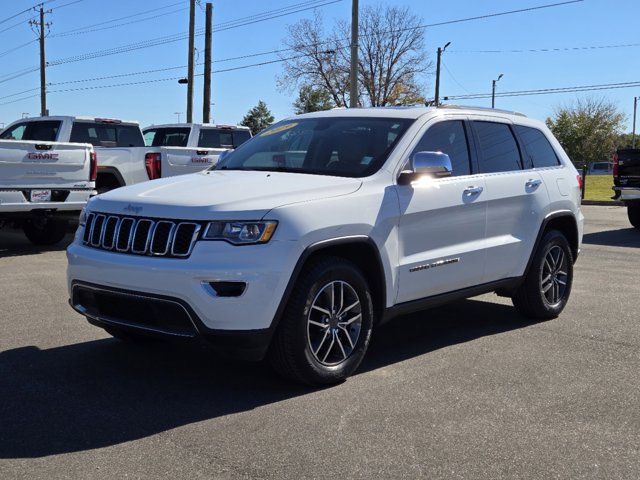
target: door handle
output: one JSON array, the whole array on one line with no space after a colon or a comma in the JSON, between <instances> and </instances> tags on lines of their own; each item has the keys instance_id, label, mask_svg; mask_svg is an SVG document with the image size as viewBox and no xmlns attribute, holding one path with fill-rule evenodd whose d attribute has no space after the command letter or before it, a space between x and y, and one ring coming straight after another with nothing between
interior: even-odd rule
<instances>
[{"instance_id":1,"label":"door handle","mask_svg":"<svg viewBox=\"0 0 640 480\"><path fill-rule=\"evenodd\" d=\"M525 183L525 187L528 188L537 188L543 182L539 179L530 179Z\"/></svg>"},{"instance_id":2,"label":"door handle","mask_svg":"<svg viewBox=\"0 0 640 480\"><path fill-rule=\"evenodd\" d=\"M464 191L465 196L472 196L480 194L483 190L483 187L479 186L468 186Z\"/></svg>"}]
</instances>

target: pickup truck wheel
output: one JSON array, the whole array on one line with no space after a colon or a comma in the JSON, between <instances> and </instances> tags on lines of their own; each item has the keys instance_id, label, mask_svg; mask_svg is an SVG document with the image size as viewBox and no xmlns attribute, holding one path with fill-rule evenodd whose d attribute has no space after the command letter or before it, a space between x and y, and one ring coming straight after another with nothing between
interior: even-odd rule
<instances>
[{"instance_id":1,"label":"pickup truck wheel","mask_svg":"<svg viewBox=\"0 0 640 480\"><path fill-rule=\"evenodd\" d=\"M561 232L552 230L545 234L535 253L528 272L522 284L512 298L514 305L518 312L527 317L539 320L556 318L563 310L568 300L571 291L573 272L573 256L567 240Z\"/></svg>"},{"instance_id":2,"label":"pickup truck wheel","mask_svg":"<svg viewBox=\"0 0 640 480\"><path fill-rule=\"evenodd\" d=\"M640 202L635 202L631 203L628 203L627 208L627 212L630 223L637 229L640 229Z\"/></svg>"},{"instance_id":3,"label":"pickup truck wheel","mask_svg":"<svg viewBox=\"0 0 640 480\"><path fill-rule=\"evenodd\" d=\"M370 290L364 276L355 265L344 259L333 257L324 257L314 262L305 269L297 281L275 335L269 353L269 358L276 371L286 378L312 385L334 384L343 381L356 370L365 355L371 335L373 323L373 309Z\"/></svg>"},{"instance_id":4,"label":"pickup truck wheel","mask_svg":"<svg viewBox=\"0 0 640 480\"><path fill-rule=\"evenodd\" d=\"M68 221L59 219L49 218L37 218L29 220L23 224L23 232L30 242L36 245L54 245L61 241L66 235L68 228Z\"/></svg>"}]
</instances>

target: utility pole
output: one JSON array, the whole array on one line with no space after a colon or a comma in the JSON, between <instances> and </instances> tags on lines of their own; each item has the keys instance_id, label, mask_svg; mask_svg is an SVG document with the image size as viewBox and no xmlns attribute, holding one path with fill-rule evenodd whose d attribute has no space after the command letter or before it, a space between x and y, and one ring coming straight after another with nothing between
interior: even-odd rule
<instances>
[{"instance_id":1,"label":"utility pole","mask_svg":"<svg viewBox=\"0 0 640 480\"><path fill-rule=\"evenodd\" d=\"M632 140L632 148L635 149L635 145L636 119L637 107L638 99L637 95L634 99L633 121Z\"/></svg>"},{"instance_id":2,"label":"utility pole","mask_svg":"<svg viewBox=\"0 0 640 480\"><path fill-rule=\"evenodd\" d=\"M440 103L439 99L440 95L440 82L441 64L441 60L442 54L451 43L452 42L448 42L443 48L438 47L437 54L436 77L435 88L435 92L434 103L437 107Z\"/></svg>"},{"instance_id":3,"label":"utility pole","mask_svg":"<svg viewBox=\"0 0 640 480\"><path fill-rule=\"evenodd\" d=\"M500 74L497 79L493 80L492 83L492 104L491 109L495 108L495 100L496 84L503 76L503 74Z\"/></svg>"},{"instance_id":4,"label":"utility pole","mask_svg":"<svg viewBox=\"0 0 640 480\"><path fill-rule=\"evenodd\" d=\"M212 57L212 26L213 4L208 2L206 5L206 15L205 38L204 80L203 101L203 123L210 123L211 95L211 79Z\"/></svg>"},{"instance_id":5,"label":"utility pole","mask_svg":"<svg viewBox=\"0 0 640 480\"><path fill-rule=\"evenodd\" d=\"M195 12L196 0L190 0L189 25L188 67L187 86L187 123L193 123L193 109L194 75L195 29Z\"/></svg>"},{"instance_id":6,"label":"utility pole","mask_svg":"<svg viewBox=\"0 0 640 480\"><path fill-rule=\"evenodd\" d=\"M352 0L352 10L351 33L351 48L350 71L350 107L354 108L358 107L358 53L359 31L358 33L359 11L358 0Z\"/></svg>"},{"instance_id":7,"label":"utility pole","mask_svg":"<svg viewBox=\"0 0 640 480\"><path fill-rule=\"evenodd\" d=\"M45 44L46 29L52 24L48 23L45 23L45 14L51 13L51 10L45 12L41 3L39 11L39 21L32 20L28 23L32 26L36 28L39 35L40 59L40 74L41 106L41 116L47 116L48 114L46 95L46 67Z\"/></svg>"}]
</instances>

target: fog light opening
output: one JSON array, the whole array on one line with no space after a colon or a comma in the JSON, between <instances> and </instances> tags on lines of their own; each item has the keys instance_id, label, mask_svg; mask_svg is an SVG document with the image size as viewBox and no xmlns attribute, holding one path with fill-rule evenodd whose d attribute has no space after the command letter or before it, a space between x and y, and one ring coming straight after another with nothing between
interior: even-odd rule
<instances>
[{"instance_id":1,"label":"fog light opening","mask_svg":"<svg viewBox=\"0 0 640 480\"><path fill-rule=\"evenodd\" d=\"M213 281L206 284L211 288L213 294L219 297L236 297L241 296L244 292L246 288L246 283L244 282Z\"/></svg>"}]
</instances>

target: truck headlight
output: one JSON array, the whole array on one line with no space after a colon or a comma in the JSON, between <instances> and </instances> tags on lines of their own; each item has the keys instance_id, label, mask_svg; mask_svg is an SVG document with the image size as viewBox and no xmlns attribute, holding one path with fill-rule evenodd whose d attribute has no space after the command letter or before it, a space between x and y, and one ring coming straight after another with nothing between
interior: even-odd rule
<instances>
[{"instance_id":1,"label":"truck headlight","mask_svg":"<svg viewBox=\"0 0 640 480\"><path fill-rule=\"evenodd\" d=\"M219 240L226 241L235 245L243 245L265 243L269 241L275 232L277 225L276 221L215 221L209 223L202 238L205 240Z\"/></svg>"}]
</instances>

